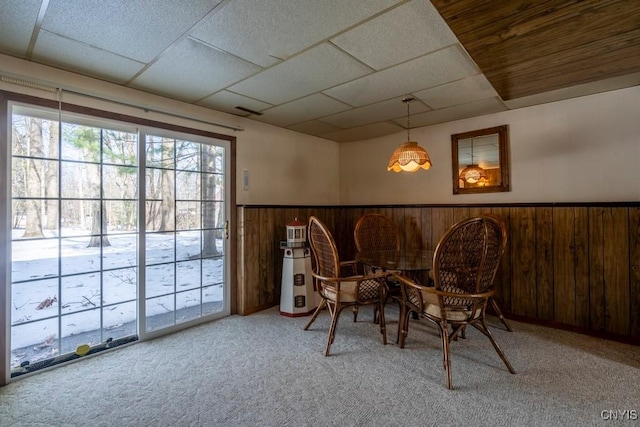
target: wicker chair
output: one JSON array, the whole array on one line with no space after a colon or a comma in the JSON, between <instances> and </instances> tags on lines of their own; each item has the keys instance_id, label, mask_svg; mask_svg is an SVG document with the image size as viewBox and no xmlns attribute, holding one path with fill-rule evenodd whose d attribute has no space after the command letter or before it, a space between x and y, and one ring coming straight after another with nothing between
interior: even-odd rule
<instances>
[{"instance_id":1,"label":"wicker chair","mask_svg":"<svg viewBox=\"0 0 640 427\"><path fill-rule=\"evenodd\" d=\"M392 219L382 214L374 213L368 213L359 218L355 226L354 233L354 238L357 252L370 251L400 250L400 237L398 228ZM396 301L401 305L401 293L398 281L390 278L386 281L387 293L384 303L390 298ZM365 265L363 270L369 274L377 273L372 267ZM357 309L354 312L354 320L357 316ZM376 321L376 311L374 311L374 321ZM398 343L399 332L396 341Z\"/></svg>"},{"instance_id":2,"label":"wicker chair","mask_svg":"<svg viewBox=\"0 0 640 427\"><path fill-rule=\"evenodd\" d=\"M499 216L494 214L486 213L481 215L483 217L489 217L493 218L498 221L500 225L503 238L502 241L502 246L501 257L506 248L508 237L508 230L506 224L503 219ZM489 300L493 309L495 313L506 328L509 332L513 332L511 327L504 316L494 297L491 297Z\"/></svg>"},{"instance_id":3,"label":"wicker chair","mask_svg":"<svg viewBox=\"0 0 640 427\"><path fill-rule=\"evenodd\" d=\"M433 269L434 287L423 287L410 278L400 275L395 275L402 282L403 306L401 315L402 323L400 347L404 347L409 325L409 313L414 312L420 316L436 324L439 328L442 341L443 357L447 388L452 389L450 365L450 344L469 324L487 336L510 373L515 374L514 370L488 328L485 317L486 308L490 299L495 293L493 282L504 246L505 237L499 220L492 216L482 216L467 219L454 224L440 240L435 251Z\"/></svg>"},{"instance_id":4,"label":"wicker chair","mask_svg":"<svg viewBox=\"0 0 640 427\"><path fill-rule=\"evenodd\" d=\"M386 291L384 282L389 273L357 275L357 261L348 261L340 262L334 239L328 229L317 217L309 217L308 234L315 261L312 274L318 286L318 291L322 298L322 300L303 330L307 330L326 306L331 316L331 324L324 356L329 356L331 344L334 340L338 318L342 310L347 307L355 307L365 305L374 305L378 307L379 313L379 327L383 340L383 344L387 344L383 302L385 297Z\"/></svg>"}]
</instances>

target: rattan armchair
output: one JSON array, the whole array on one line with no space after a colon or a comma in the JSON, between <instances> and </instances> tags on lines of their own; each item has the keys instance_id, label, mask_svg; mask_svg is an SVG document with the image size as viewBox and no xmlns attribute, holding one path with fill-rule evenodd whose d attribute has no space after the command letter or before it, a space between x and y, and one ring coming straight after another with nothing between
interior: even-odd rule
<instances>
[{"instance_id":1,"label":"rattan armchair","mask_svg":"<svg viewBox=\"0 0 640 427\"><path fill-rule=\"evenodd\" d=\"M480 216L494 218L500 225L503 238L502 239L502 244L501 257L505 250L508 239L508 230L506 224L503 219L499 216L494 214L486 213ZM491 297L489 300L492 307L495 313L499 319L510 333L512 329L510 325L507 321L502 312L494 297Z\"/></svg>"},{"instance_id":2,"label":"rattan armchair","mask_svg":"<svg viewBox=\"0 0 640 427\"><path fill-rule=\"evenodd\" d=\"M347 307L356 307L366 305L374 305L378 307L380 333L382 334L383 344L387 345L386 330L383 302L386 294L385 280L389 273L368 274L362 275L356 274L357 261L340 262L334 239L326 226L318 218L310 216L308 226L308 237L315 260L312 274L318 287L318 291L323 299L304 328L307 331L326 306L331 316L331 323L324 355L329 357L331 344L334 342L337 322L341 311Z\"/></svg>"},{"instance_id":3,"label":"rattan armchair","mask_svg":"<svg viewBox=\"0 0 640 427\"><path fill-rule=\"evenodd\" d=\"M450 228L440 240L434 254L433 275L434 287L421 286L412 279L401 275L395 275L402 283L403 306L401 316L401 327L400 348L404 347L409 325L409 313L413 312L437 325L442 339L443 359L447 388L452 389L450 358L450 343L469 325L473 326L488 338L510 373L516 374L513 368L488 328L485 317L486 309L490 299L496 291L493 282L504 246L504 234L499 220L491 216L481 216L460 221Z\"/></svg>"},{"instance_id":4,"label":"rattan armchair","mask_svg":"<svg viewBox=\"0 0 640 427\"><path fill-rule=\"evenodd\" d=\"M392 219L382 214L376 213L367 213L358 219L354 231L354 238L357 251L364 251L395 250L400 250L400 237L398 227Z\"/></svg>"},{"instance_id":5,"label":"rattan armchair","mask_svg":"<svg viewBox=\"0 0 640 427\"><path fill-rule=\"evenodd\" d=\"M376 213L367 213L359 218L354 229L354 239L357 252L368 251L373 251L400 250L400 236L398 228L394 221L390 218L382 214ZM396 280L390 277L386 282L387 290L387 294L385 298L384 305L390 297L401 304L401 294L399 284ZM366 273L373 273L377 272L371 267L365 264L364 269ZM354 311L354 319L357 315L357 311ZM374 310L374 322L376 319L376 313Z\"/></svg>"}]
</instances>

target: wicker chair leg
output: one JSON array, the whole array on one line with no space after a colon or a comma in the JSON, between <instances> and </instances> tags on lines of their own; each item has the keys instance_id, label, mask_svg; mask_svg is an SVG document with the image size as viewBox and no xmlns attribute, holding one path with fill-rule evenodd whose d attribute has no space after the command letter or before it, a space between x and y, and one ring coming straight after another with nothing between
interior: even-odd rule
<instances>
[{"instance_id":1,"label":"wicker chair leg","mask_svg":"<svg viewBox=\"0 0 640 427\"><path fill-rule=\"evenodd\" d=\"M357 306L353 306L352 310L353 312L353 321L354 323L357 322L358 311L359 307Z\"/></svg>"},{"instance_id":2,"label":"wicker chair leg","mask_svg":"<svg viewBox=\"0 0 640 427\"><path fill-rule=\"evenodd\" d=\"M403 308L400 316L399 323L399 341L400 348L404 348L406 338L408 334L409 316L411 312L404 307Z\"/></svg>"},{"instance_id":3,"label":"wicker chair leg","mask_svg":"<svg viewBox=\"0 0 640 427\"><path fill-rule=\"evenodd\" d=\"M380 332L382 334L383 338L383 344L386 345L387 343L386 325L386 321L384 311L384 306L382 302L378 302L380 303L376 304L377 310L379 314L379 318Z\"/></svg>"},{"instance_id":4,"label":"wicker chair leg","mask_svg":"<svg viewBox=\"0 0 640 427\"><path fill-rule=\"evenodd\" d=\"M334 341L336 328L339 315L342 308L337 306L334 307L333 314L331 321L331 325L329 331L327 343L325 351L325 356L329 356L331 346Z\"/></svg>"},{"instance_id":5,"label":"wicker chair leg","mask_svg":"<svg viewBox=\"0 0 640 427\"><path fill-rule=\"evenodd\" d=\"M304 328L304 330L308 330L308 329L314 321L315 321L319 314L326 305L326 299L323 298L321 302L314 312L311 318L307 323Z\"/></svg>"},{"instance_id":6,"label":"wicker chair leg","mask_svg":"<svg viewBox=\"0 0 640 427\"><path fill-rule=\"evenodd\" d=\"M512 329L506 320L499 307L495 300L493 298L489 298L493 309L497 315L499 319L504 325L509 332L512 332Z\"/></svg>"},{"instance_id":7,"label":"wicker chair leg","mask_svg":"<svg viewBox=\"0 0 640 427\"><path fill-rule=\"evenodd\" d=\"M453 341L457 341L458 336L461 336L464 340L465 336L466 325L460 325L456 326L452 326L452 330L450 334L449 335L449 342Z\"/></svg>"},{"instance_id":8,"label":"wicker chair leg","mask_svg":"<svg viewBox=\"0 0 640 427\"><path fill-rule=\"evenodd\" d=\"M443 351L443 364L445 372L446 381L446 385L448 389L453 389L451 377L451 371L449 349L449 338L448 327L445 322L445 324L439 324L442 339Z\"/></svg>"},{"instance_id":9,"label":"wicker chair leg","mask_svg":"<svg viewBox=\"0 0 640 427\"><path fill-rule=\"evenodd\" d=\"M515 374L516 373L506 356L502 350L489 330L484 318L482 317L481 322L482 327L476 323L471 324L487 336L491 342L494 348L511 374Z\"/></svg>"}]
</instances>

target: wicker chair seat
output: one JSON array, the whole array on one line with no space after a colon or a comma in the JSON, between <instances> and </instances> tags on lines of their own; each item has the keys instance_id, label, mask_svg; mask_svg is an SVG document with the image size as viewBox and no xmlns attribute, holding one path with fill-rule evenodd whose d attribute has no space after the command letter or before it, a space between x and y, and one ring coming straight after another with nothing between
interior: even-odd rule
<instances>
[{"instance_id":1,"label":"wicker chair seat","mask_svg":"<svg viewBox=\"0 0 640 427\"><path fill-rule=\"evenodd\" d=\"M330 282L322 281L323 296L333 301L338 301L344 303L373 303L381 299L379 281L367 279L363 276L361 276L339 281L339 293L334 282Z\"/></svg>"},{"instance_id":2,"label":"wicker chair seat","mask_svg":"<svg viewBox=\"0 0 640 427\"><path fill-rule=\"evenodd\" d=\"M475 311L472 315L472 307L468 306L466 309L461 307L455 308L445 308L446 320L454 322L462 322L477 318L482 314L482 307L476 307ZM437 295L427 290L421 290L423 297L424 305L423 314L438 319L442 319L443 317L441 307L440 307Z\"/></svg>"},{"instance_id":3,"label":"wicker chair seat","mask_svg":"<svg viewBox=\"0 0 640 427\"><path fill-rule=\"evenodd\" d=\"M443 318L443 315L438 295L433 288L420 286L420 288L407 289L408 299L407 304L412 311L421 314L434 320L439 320ZM463 322L478 318L482 313L482 305L477 305L474 311L472 302L467 300L466 304L455 306L446 305L444 309L447 321L456 322Z\"/></svg>"}]
</instances>

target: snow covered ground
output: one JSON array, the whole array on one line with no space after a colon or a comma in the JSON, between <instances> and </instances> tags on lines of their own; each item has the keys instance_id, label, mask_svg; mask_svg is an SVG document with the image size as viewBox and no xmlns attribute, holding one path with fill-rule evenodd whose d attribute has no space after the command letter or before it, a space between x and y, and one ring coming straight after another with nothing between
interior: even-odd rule
<instances>
[{"instance_id":1,"label":"snow covered ground","mask_svg":"<svg viewBox=\"0 0 640 427\"><path fill-rule=\"evenodd\" d=\"M108 236L111 247L87 247L90 238L75 231L64 229L60 240L48 230L47 239L21 239L24 229L13 230L12 254L11 335L12 365L17 364L36 348L39 358L55 356L57 352L58 326L61 330L62 352L74 351L78 335L93 332L92 336L97 337L119 333L126 335L136 333L137 299L137 234L114 234ZM202 304L204 314L222 310L224 273L222 258L199 259L201 237L200 230L174 233L149 233L146 237L146 313L148 328L167 326L173 323L173 316L166 315L175 312L175 323L201 316L198 307ZM221 240L218 247L222 251Z\"/></svg>"}]
</instances>

